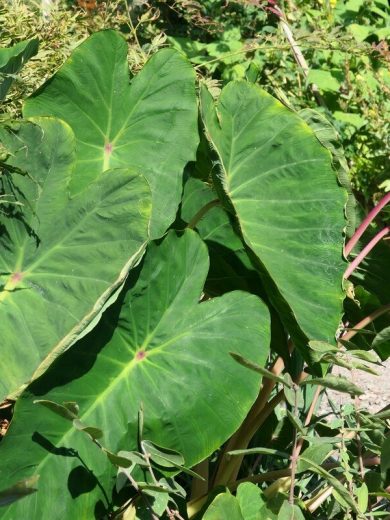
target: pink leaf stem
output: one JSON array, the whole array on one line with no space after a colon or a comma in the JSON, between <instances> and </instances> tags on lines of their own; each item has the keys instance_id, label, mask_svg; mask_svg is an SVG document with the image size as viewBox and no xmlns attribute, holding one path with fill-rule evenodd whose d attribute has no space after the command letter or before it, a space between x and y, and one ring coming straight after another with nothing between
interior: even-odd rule
<instances>
[{"instance_id":1,"label":"pink leaf stem","mask_svg":"<svg viewBox=\"0 0 390 520\"><path fill-rule=\"evenodd\" d=\"M387 203L390 202L390 192L383 197L380 201L368 214L353 235L344 248L344 254L346 258L349 255L356 244L366 229L376 216Z\"/></svg>"},{"instance_id":2,"label":"pink leaf stem","mask_svg":"<svg viewBox=\"0 0 390 520\"><path fill-rule=\"evenodd\" d=\"M364 259L366 256L380 240L390 232L390 226L386 226L386 227L376 234L375 236L363 249L349 265L344 274L344 278L347 279L351 274L358 266Z\"/></svg>"}]
</instances>

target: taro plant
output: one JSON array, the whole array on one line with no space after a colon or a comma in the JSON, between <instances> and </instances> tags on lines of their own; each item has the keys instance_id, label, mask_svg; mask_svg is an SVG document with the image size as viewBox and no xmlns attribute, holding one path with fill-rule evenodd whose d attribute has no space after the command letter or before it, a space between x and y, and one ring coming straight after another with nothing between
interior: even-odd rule
<instances>
[{"instance_id":1,"label":"taro plant","mask_svg":"<svg viewBox=\"0 0 390 520\"><path fill-rule=\"evenodd\" d=\"M378 359L371 351L350 341L366 329L343 324L343 232L352 209L341 158L330 141L331 130L312 114L295 114L256 85L241 81L228 83L216 101L203 84L197 100L195 71L176 49L158 50L135 77L129 77L125 41L113 30L96 33L78 47L58 72L24 103L24 120L0 127L4 169L0 178L2 193L19 204L6 204L1 215L1 249L2 397L15 404L11 424L0 445L1 519L191 518L247 520L257 518L305 518L317 512L330 518L363 518L365 513L382 513L385 508L388 462L387 411L375 416L351 407L332 422L317 414L317 404L324 387L359 396L361 389L346 379L328 374L331 364L352 364L356 369L372 371Z\"/></svg>"}]
</instances>

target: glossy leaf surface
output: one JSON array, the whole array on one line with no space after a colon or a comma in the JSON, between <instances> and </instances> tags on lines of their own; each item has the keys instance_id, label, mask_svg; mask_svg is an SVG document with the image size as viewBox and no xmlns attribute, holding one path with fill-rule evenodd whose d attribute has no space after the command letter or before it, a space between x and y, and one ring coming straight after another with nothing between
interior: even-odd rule
<instances>
[{"instance_id":1,"label":"glossy leaf surface","mask_svg":"<svg viewBox=\"0 0 390 520\"><path fill-rule=\"evenodd\" d=\"M114 170L97 178L82 194L72 199L68 196L68 185L74 162L74 135L66 124L51 118L37 119L41 126L31 123L22 124L17 131L0 128L0 139L11 155L7 166L23 173L5 173L0 177L1 191L10 203L2 206L1 223L4 231L0 237L0 319L2 326L2 363L7 367L0 380L0 400L30 380L33 375L45 369L58 355L69 347L83 329L100 311L112 292L124 282L129 268L139 261L147 242L151 200L149 186L144 178L127 170Z\"/></svg>"},{"instance_id":2,"label":"glossy leaf surface","mask_svg":"<svg viewBox=\"0 0 390 520\"><path fill-rule=\"evenodd\" d=\"M164 49L155 54L129 84L126 42L120 34L113 31L103 31L94 34L74 51L69 59L51 80L26 102L24 112L25 116L40 115L52 115L64 120L70 125L76 135L76 165L70 188L74 194L81 191L103 171L113 168L131 167L145 175L152 189L153 204L151 230L152 239L160 237L174 219L180 199L182 187L182 172L186 163L194 159L198 142L197 119L197 104L195 94L195 75L191 66L181 54L171 49Z\"/></svg>"},{"instance_id":3,"label":"glossy leaf surface","mask_svg":"<svg viewBox=\"0 0 390 520\"><path fill-rule=\"evenodd\" d=\"M289 327L294 316L306 337L332 341L341 316L343 295L341 285L344 266L341 256L342 232L344 225L343 209L346 201L345 192L337 186L336 173L332 170L330 153L318 142L313 132L300 117L291 112L275 99L257 87L243 82L233 82L224 88L216 105L207 90L203 87L201 98L203 118L208 136L213 148L218 154L220 163L215 179L227 208L236 213L244 239L257 256L270 280L268 284L269 295Z\"/></svg>"},{"instance_id":4,"label":"glossy leaf surface","mask_svg":"<svg viewBox=\"0 0 390 520\"><path fill-rule=\"evenodd\" d=\"M6 482L11 474L16 481L37 472L41 475L40 491L32 501L27 498L9 509L4 518L28 516L33 519L48 518L90 518L96 502L105 500L101 490L82 468L81 459L90 468L109 497L111 496L113 468L105 455L92 445L86 435L74 430L71 423L44 407L32 404L35 399L43 399L61 403L67 399L79 403L79 418L83 423L100 428L104 433L101 443L112 452L137 449L138 411L142 401L144 420L143 436L156 444L179 451L184 457L186 466L190 467L207 457L225 441L238 427L256 398L261 377L236 363L228 353L233 350L264 365L269 345L269 316L265 305L255 296L238 291L198 304L208 269L207 248L194 231L186 231L180 239L171 231L160 245L150 244L139 278L135 283L129 281L127 293L107 310L98 326L54 363L47 373L30 387L18 401L10 431L2 443L0 478ZM82 480L83 474L89 485L82 495L71 494L77 477ZM58 504L58 495L65 498Z\"/></svg>"}]
</instances>

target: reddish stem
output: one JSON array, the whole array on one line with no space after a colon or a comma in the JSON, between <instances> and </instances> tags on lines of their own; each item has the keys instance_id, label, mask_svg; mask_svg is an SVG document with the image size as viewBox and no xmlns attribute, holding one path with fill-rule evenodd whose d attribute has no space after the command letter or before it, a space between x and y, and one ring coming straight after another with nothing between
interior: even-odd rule
<instances>
[{"instance_id":1,"label":"reddish stem","mask_svg":"<svg viewBox=\"0 0 390 520\"><path fill-rule=\"evenodd\" d=\"M380 240L390 232L390 226L387 226L379 232L363 249L349 265L344 274L344 278L347 279L358 266L362 262L366 256Z\"/></svg>"},{"instance_id":2,"label":"reddish stem","mask_svg":"<svg viewBox=\"0 0 390 520\"><path fill-rule=\"evenodd\" d=\"M368 214L353 235L344 248L344 255L347 257L351 252L369 225L385 205L390 202L390 193L389 191L379 202Z\"/></svg>"}]
</instances>

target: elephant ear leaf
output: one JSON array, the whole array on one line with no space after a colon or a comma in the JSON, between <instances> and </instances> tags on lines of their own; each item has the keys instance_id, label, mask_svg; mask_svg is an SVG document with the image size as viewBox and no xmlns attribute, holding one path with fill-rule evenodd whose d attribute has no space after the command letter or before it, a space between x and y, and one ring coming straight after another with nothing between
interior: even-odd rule
<instances>
[{"instance_id":1,"label":"elephant ear leaf","mask_svg":"<svg viewBox=\"0 0 390 520\"><path fill-rule=\"evenodd\" d=\"M233 351L262 365L266 362L269 351L269 314L267 308L258 297L239 291L233 291L217 298L199 302L209 265L206 245L194 231L186 230L180 238L171 230L160 244L150 243L140 273L133 272L119 298L105 313L97 326L56 361L43 376L29 386L17 402L11 427L2 442L0 478L5 487L10 479L20 479L40 473L40 492L11 506L5 518L52 518L58 507L58 496L68 496L67 484L75 479L80 462L76 457L62 456L60 449L52 450L50 446L71 448L83 460L90 460L91 448L86 436L75 430L71 421L63 418L64 404L56 414L45 406L33 405L34 401L58 403L77 401L79 408L79 420L84 424L100 427L104 434L102 444L115 453L136 449L139 426L138 411L143 408L143 437L142 446L160 467L182 465L183 459L174 450L179 449L187 468L191 467L211 454L236 431L258 395L261 376L237 363L228 352ZM101 485L91 487L82 495L60 502L67 511L67 518L93 518L93 509L98 500L104 500L102 489L111 497L115 469L100 451L93 461L93 474Z\"/></svg>"},{"instance_id":2,"label":"elephant ear leaf","mask_svg":"<svg viewBox=\"0 0 390 520\"><path fill-rule=\"evenodd\" d=\"M97 178L82 194L70 199L68 193L68 185L74 164L74 136L68 125L52 118L42 118L33 122L21 123L16 131L0 126L0 139L9 155L0 179L0 190L3 196L0 243L0 321L2 325L2 362L8 369L3 371L0 381L0 401L39 374L62 352L69 347L83 330L100 312L113 291L123 284L129 269L139 261L147 243L151 201L150 187L142 176L128 170L114 170Z\"/></svg>"},{"instance_id":3,"label":"elephant ear leaf","mask_svg":"<svg viewBox=\"0 0 390 520\"><path fill-rule=\"evenodd\" d=\"M0 102L3 101L14 80L15 76L21 69L26 61L36 54L38 50L38 39L33 39L20 42L9 48L0 48Z\"/></svg>"},{"instance_id":4,"label":"elephant ear leaf","mask_svg":"<svg viewBox=\"0 0 390 520\"><path fill-rule=\"evenodd\" d=\"M78 47L56 75L25 103L24 116L55 116L67 122L74 131L76 138L76 164L70 185L72 193L80 192L103 171L113 168L132 167L143 173L151 186L153 201L151 228L151 238L159 238L174 220L181 197L183 169L187 162L194 160L198 142L197 118L198 112L195 91L195 73L188 61L178 52L172 49L163 49L153 55L140 72L129 82L126 42L120 34L114 31L103 31L94 34Z\"/></svg>"},{"instance_id":5,"label":"elephant ear leaf","mask_svg":"<svg viewBox=\"0 0 390 520\"><path fill-rule=\"evenodd\" d=\"M336 175L332 168L330 154L318 141L313 132L302 119L258 87L244 82L233 82L224 88L216 105L204 86L201 93L202 116L210 143L218 155L219 167L214 180L226 207L237 216L244 240L254 254L271 300L280 313L291 334L299 338L299 342L312 338L332 341L341 317L343 295L341 284L344 267L342 259L342 238L346 192L338 186Z\"/></svg>"}]
</instances>

